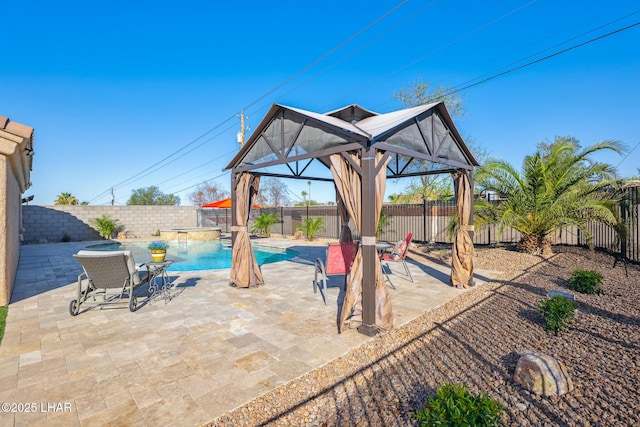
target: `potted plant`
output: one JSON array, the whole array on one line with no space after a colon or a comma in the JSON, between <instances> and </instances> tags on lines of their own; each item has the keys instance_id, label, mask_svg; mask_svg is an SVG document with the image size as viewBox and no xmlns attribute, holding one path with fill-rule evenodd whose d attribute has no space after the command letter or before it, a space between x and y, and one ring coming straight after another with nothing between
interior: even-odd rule
<instances>
[{"instance_id":1,"label":"potted plant","mask_svg":"<svg viewBox=\"0 0 640 427\"><path fill-rule=\"evenodd\" d=\"M152 262L164 262L166 254L166 251L169 246L167 242L161 241L154 241L148 244L148 248L151 252Z\"/></svg>"}]
</instances>

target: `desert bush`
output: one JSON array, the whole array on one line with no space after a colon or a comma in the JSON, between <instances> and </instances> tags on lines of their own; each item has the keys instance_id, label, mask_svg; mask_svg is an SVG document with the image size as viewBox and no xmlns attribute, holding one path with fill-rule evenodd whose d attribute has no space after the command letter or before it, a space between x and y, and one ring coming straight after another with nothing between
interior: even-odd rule
<instances>
[{"instance_id":1,"label":"desert bush","mask_svg":"<svg viewBox=\"0 0 640 427\"><path fill-rule=\"evenodd\" d=\"M572 289L578 292L588 294L602 294L601 283L604 277L601 273L593 270L573 270L571 277L568 281Z\"/></svg>"},{"instance_id":2,"label":"desert bush","mask_svg":"<svg viewBox=\"0 0 640 427\"><path fill-rule=\"evenodd\" d=\"M312 241L318 232L324 229L324 222L323 218L319 217L315 218L305 217L303 220L303 224L297 227L296 229L302 231L306 234L309 241Z\"/></svg>"},{"instance_id":3,"label":"desert bush","mask_svg":"<svg viewBox=\"0 0 640 427\"><path fill-rule=\"evenodd\" d=\"M419 422L421 427L434 426L497 426L503 409L500 403L483 394L477 395L471 394L464 385L445 383L436 392L436 396L431 398L425 408L417 412L412 416Z\"/></svg>"},{"instance_id":4,"label":"desert bush","mask_svg":"<svg viewBox=\"0 0 640 427\"><path fill-rule=\"evenodd\" d=\"M574 317L575 307L574 302L562 296L554 296L554 297L544 300L540 303L539 308L540 313L545 317L545 328L553 332L557 336L560 329L561 329L566 325L566 321Z\"/></svg>"},{"instance_id":5,"label":"desert bush","mask_svg":"<svg viewBox=\"0 0 640 427\"><path fill-rule=\"evenodd\" d=\"M251 228L252 233L260 234L266 237L270 237L271 231L271 226L279 222L280 220L278 215L274 213L270 214L262 213L255 219L252 229Z\"/></svg>"},{"instance_id":6,"label":"desert bush","mask_svg":"<svg viewBox=\"0 0 640 427\"><path fill-rule=\"evenodd\" d=\"M120 227L117 219L112 219L105 214L104 214L99 218L94 218L91 222L94 227L104 239L110 239L114 232L116 232Z\"/></svg>"}]
</instances>

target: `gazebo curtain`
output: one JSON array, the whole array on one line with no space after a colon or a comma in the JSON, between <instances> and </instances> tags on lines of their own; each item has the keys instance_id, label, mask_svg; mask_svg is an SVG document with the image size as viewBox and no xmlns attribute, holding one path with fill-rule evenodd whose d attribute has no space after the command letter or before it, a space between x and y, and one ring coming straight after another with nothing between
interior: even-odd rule
<instances>
[{"instance_id":1,"label":"gazebo curtain","mask_svg":"<svg viewBox=\"0 0 640 427\"><path fill-rule=\"evenodd\" d=\"M452 258L451 285L460 288L466 288L473 283L473 255L474 251L472 239L469 233L474 231L474 227L468 223L471 217L472 203L472 192L469 174L469 171L462 169L453 174L459 227L455 234L452 250Z\"/></svg>"},{"instance_id":2,"label":"gazebo curtain","mask_svg":"<svg viewBox=\"0 0 640 427\"><path fill-rule=\"evenodd\" d=\"M360 235L362 236L362 177L352 164L361 164L356 154L350 153L330 155L331 169L336 185L336 189L349 215L354 221ZM348 280L345 296L341 310L338 328L340 333L344 329L345 325L360 324L362 320L363 259L362 250L359 250L354 261ZM380 260L375 256L375 293L376 297L375 308L375 326L385 330L393 329L393 317L390 297L381 273ZM366 214L375 214L376 226L380 215L386 183L386 167L387 159L382 163L383 153L376 153L376 166L378 166L378 172L376 176L375 212ZM351 161L347 160L344 156L349 156Z\"/></svg>"},{"instance_id":3,"label":"gazebo curtain","mask_svg":"<svg viewBox=\"0 0 640 427\"><path fill-rule=\"evenodd\" d=\"M230 280L232 286L247 288L263 285L264 281L251 245L249 234L247 228L250 210L254 198L258 193L260 177L254 176L249 173L244 172L237 178L235 190L236 196L235 205L231 208L235 210L235 216L237 225L232 227L232 230L237 232L232 251L232 266Z\"/></svg>"},{"instance_id":4,"label":"gazebo curtain","mask_svg":"<svg viewBox=\"0 0 640 427\"><path fill-rule=\"evenodd\" d=\"M341 229L339 237L339 242L352 242L353 240L352 234L351 230L349 226L349 213L345 204L343 200L340 192L336 185L336 200L338 211L341 221Z\"/></svg>"}]
</instances>

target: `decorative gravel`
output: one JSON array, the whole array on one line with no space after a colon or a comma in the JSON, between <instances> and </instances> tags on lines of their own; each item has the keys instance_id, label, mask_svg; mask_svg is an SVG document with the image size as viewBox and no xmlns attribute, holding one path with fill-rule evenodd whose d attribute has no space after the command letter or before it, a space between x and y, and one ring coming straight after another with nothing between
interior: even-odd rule
<instances>
[{"instance_id":1,"label":"decorative gravel","mask_svg":"<svg viewBox=\"0 0 640 427\"><path fill-rule=\"evenodd\" d=\"M476 248L476 269L498 270L504 272L498 279L488 284L472 288L445 305L424 315L401 327L382 334L345 355L214 420L211 426L417 426L411 415L424 407L438 386L446 381L466 384L472 392L486 394L500 402L505 409L501 421L506 425L531 426L623 426L640 425L640 268L636 265L627 265L628 277L622 262L614 266L614 258L608 255L579 248L555 247L553 255L542 257L528 255L506 248ZM577 315L557 337L543 329L543 318L537 311L538 305L552 289L569 290L567 280L574 269L596 270L604 274L603 295L586 295L575 292ZM574 382L575 390L561 397L541 397L521 389L512 379L518 358L526 349L553 356L565 364ZM449 262L449 247L414 246L410 257L420 260L421 256L437 262Z\"/></svg>"}]
</instances>

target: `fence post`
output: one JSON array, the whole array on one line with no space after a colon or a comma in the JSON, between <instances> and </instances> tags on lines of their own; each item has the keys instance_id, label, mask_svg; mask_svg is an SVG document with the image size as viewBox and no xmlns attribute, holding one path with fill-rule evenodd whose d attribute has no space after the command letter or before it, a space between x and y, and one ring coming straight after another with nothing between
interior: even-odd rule
<instances>
[{"instance_id":1,"label":"fence post","mask_svg":"<svg viewBox=\"0 0 640 427\"><path fill-rule=\"evenodd\" d=\"M487 226L488 232L488 245L491 245L491 231L493 224L491 224L488 228ZM487 192L487 203L490 204L490 194L491 193ZM496 241L497 243L497 240Z\"/></svg>"},{"instance_id":2,"label":"fence post","mask_svg":"<svg viewBox=\"0 0 640 427\"><path fill-rule=\"evenodd\" d=\"M422 213L423 219L423 237L422 241L427 243L427 232L426 234L427 228L427 220L426 216L427 202L425 198L423 196L423 201L422 205L423 209Z\"/></svg>"},{"instance_id":3,"label":"fence post","mask_svg":"<svg viewBox=\"0 0 640 427\"><path fill-rule=\"evenodd\" d=\"M620 254L623 259L630 259L627 255L627 242L628 234L624 236L620 236ZM624 198L621 201L620 206L621 210L620 215L622 224L626 227L627 223L627 207Z\"/></svg>"}]
</instances>

